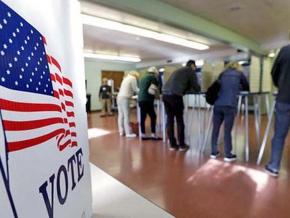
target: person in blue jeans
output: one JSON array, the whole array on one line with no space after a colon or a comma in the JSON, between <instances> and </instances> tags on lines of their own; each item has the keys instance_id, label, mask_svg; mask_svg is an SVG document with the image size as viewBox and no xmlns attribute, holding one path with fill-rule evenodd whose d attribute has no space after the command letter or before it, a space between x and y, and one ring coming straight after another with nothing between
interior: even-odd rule
<instances>
[{"instance_id":1,"label":"person in blue jeans","mask_svg":"<svg viewBox=\"0 0 290 218\"><path fill-rule=\"evenodd\" d=\"M272 68L272 79L274 84L278 89L278 94L276 100L276 104L275 108L276 112L275 118L276 116L274 131L274 135L272 141L272 148L270 161L268 163L265 167L266 172L273 176L277 177L279 173L282 156L285 142L289 130L290 122L290 44L281 49L276 59Z\"/></svg>"},{"instance_id":2,"label":"person in blue jeans","mask_svg":"<svg viewBox=\"0 0 290 218\"><path fill-rule=\"evenodd\" d=\"M214 105L213 123L212 142L212 151L210 157L214 159L218 157L220 153L218 149L218 138L221 124L224 122L224 161L230 162L236 160L236 155L232 153L232 140L231 133L233 126L237 108L238 100L238 95L240 91L249 91L249 84L246 78L242 72L242 68L238 62L231 62L226 65L225 70L221 74L219 78L221 86L220 88L219 95Z\"/></svg>"}]
</instances>

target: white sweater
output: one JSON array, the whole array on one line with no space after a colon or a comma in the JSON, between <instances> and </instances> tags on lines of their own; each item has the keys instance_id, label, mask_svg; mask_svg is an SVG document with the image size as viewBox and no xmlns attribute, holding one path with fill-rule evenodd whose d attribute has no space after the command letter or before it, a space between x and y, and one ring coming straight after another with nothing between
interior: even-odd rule
<instances>
[{"instance_id":1,"label":"white sweater","mask_svg":"<svg viewBox=\"0 0 290 218\"><path fill-rule=\"evenodd\" d=\"M118 97L122 97L129 98L133 96L134 94L138 92L137 81L135 77L131 75L127 75L123 80L121 84L120 89L118 95Z\"/></svg>"}]
</instances>

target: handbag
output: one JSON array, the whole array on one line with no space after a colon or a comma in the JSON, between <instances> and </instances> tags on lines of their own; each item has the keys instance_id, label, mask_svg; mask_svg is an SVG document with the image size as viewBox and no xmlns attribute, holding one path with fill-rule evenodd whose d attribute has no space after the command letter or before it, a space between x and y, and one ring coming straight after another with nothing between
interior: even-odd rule
<instances>
[{"instance_id":1,"label":"handbag","mask_svg":"<svg viewBox=\"0 0 290 218\"><path fill-rule=\"evenodd\" d=\"M151 95L155 95L154 96L158 95L158 86L157 86L154 84L152 82L148 89L148 93Z\"/></svg>"},{"instance_id":2,"label":"handbag","mask_svg":"<svg viewBox=\"0 0 290 218\"><path fill-rule=\"evenodd\" d=\"M205 95L206 101L208 104L213 105L214 105L214 104L218 97L221 86L221 82L220 79L216 79L218 80L215 80L207 90Z\"/></svg>"}]
</instances>

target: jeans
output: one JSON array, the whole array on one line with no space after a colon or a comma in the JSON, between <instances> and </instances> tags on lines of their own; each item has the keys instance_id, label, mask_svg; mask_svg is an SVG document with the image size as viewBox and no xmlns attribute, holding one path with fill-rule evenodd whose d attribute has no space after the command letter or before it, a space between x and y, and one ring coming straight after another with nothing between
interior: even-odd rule
<instances>
[{"instance_id":1,"label":"jeans","mask_svg":"<svg viewBox=\"0 0 290 218\"><path fill-rule=\"evenodd\" d=\"M276 111L276 118L275 123L274 136L272 140L272 147L271 158L268 164L269 168L275 171L279 171L285 142L285 140L287 136L290 124L290 104L283 103L277 102L275 107Z\"/></svg>"},{"instance_id":2,"label":"jeans","mask_svg":"<svg viewBox=\"0 0 290 218\"><path fill-rule=\"evenodd\" d=\"M178 135L179 145L181 147L185 146L184 139L184 125L183 114L184 106L183 99L181 96L171 95L164 95L163 98L165 109L167 116L167 134L169 138L170 143L172 147L178 147L174 134L174 120L176 117Z\"/></svg>"},{"instance_id":3,"label":"jeans","mask_svg":"<svg viewBox=\"0 0 290 218\"><path fill-rule=\"evenodd\" d=\"M218 150L217 149L218 138L221 124L224 122L224 148L225 156L227 157L231 156L232 148L232 138L231 133L233 126L236 112L236 108L235 107L225 106L215 106L214 109L213 122L212 143L212 154L216 154Z\"/></svg>"},{"instance_id":4,"label":"jeans","mask_svg":"<svg viewBox=\"0 0 290 218\"><path fill-rule=\"evenodd\" d=\"M140 104L139 105L141 114L141 130L142 134L145 134L145 122L147 114L150 116L151 122L151 133L156 133L156 115L154 107L154 102L152 101L142 101L138 103Z\"/></svg>"},{"instance_id":5,"label":"jeans","mask_svg":"<svg viewBox=\"0 0 290 218\"><path fill-rule=\"evenodd\" d=\"M123 134L125 129L125 134L127 135L131 133L131 130L129 122L129 98L123 97L119 97L117 98L118 112L118 122L119 132Z\"/></svg>"}]
</instances>

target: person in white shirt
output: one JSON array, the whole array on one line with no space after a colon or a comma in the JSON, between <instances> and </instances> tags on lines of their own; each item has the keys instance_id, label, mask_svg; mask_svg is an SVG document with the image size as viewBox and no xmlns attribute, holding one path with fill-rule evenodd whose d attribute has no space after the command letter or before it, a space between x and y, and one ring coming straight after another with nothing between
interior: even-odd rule
<instances>
[{"instance_id":1,"label":"person in white shirt","mask_svg":"<svg viewBox=\"0 0 290 218\"><path fill-rule=\"evenodd\" d=\"M129 106L130 98L135 95L138 91L137 81L139 77L139 73L135 71L132 71L128 73L128 74L123 80L121 84L119 92L117 97L118 113L118 125L120 136L127 135L125 136L129 138L136 137L136 134L132 133L129 123L129 114L130 110Z\"/></svg>"}]
</instances>

